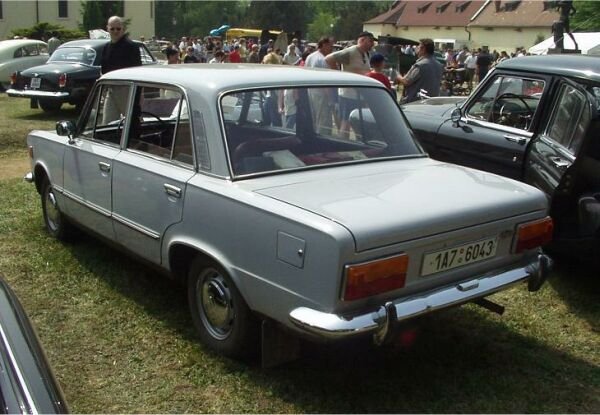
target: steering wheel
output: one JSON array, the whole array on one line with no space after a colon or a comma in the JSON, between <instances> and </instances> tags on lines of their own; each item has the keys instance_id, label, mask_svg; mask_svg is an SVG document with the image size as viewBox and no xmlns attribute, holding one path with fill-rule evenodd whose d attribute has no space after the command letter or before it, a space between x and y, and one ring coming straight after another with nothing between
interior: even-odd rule
<instances>
[{"instance_id":1,"label":"steering wheel","mask_svg":"<svg viewBox=\"0 0 600 415\"><path fill-rule=\"evenodd\" d=\"M140 116L148 115L149 116L156 119L162 125L160 126L165 126L166 124L167 123L163 120L157 115L153 113L146 111L141 111Z\"/></svg>"},{"instance_id":2,"label":"steering wheel","mask_svg":"<svg viewBox=\"0 0 600 415\"><path fill-rule=\"evenodd\" d=\"M515 98L522 102L526 110L526 114L524 115L518 114L519 118L525 120L525 124L524 129L527 129L528 123L532 119L534 112L531 108L527 103L523 96L512 93L504 93L495 98L493 108L497 102L502 99L507 98ZM506 103L501 106L499 111L497 120L492 120L492 122L498 122L504 118L508 119L511 115L511 112L507 110L507 105ZM492 110L492 114L494 113Z\"/></svg>"}]
</instances>

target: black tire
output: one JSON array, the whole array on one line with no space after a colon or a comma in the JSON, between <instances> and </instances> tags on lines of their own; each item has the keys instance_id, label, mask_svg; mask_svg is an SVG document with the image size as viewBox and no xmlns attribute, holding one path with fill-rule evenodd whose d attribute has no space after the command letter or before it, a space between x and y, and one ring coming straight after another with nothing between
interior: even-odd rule
<instances>
[{"instance_id":1,"label":"black tire","mask_svg":"<svg viewBox=\"0 0 600 415\"><path fill-rule=\"evenodd\" d=\"M50 235L59 240L66 241L74 234L74 230L73 226L59 209L54 192L54 190L48 178L44 178L42 185L41 200L44 221L46 228Z\"/></svg>"},{"instance_id":2,"label":"black tire","mask_svg":"<svg viewBox=\"0 0 600 415\"><path fill-rule=\"evenodd\" d=\"M259 343L259 326L257 320L229 276L222 267L201 257L196 257L192 263L188 277L188 301L193 321L203 343L215 351L228 357L244 359L256 356Z\"/></svg>"},{"instance_id":3,"label":"black tire","mask_svg":"<svg viewBox=\"0 0 600 415\"><path fill-rule=\"evenodd\" d=\"M62 102L58 101L42 99L41 98L38 102L38 103L41 109L45 112L55 112L59 111L62 105Z\"/></svg>"}]
</instances>

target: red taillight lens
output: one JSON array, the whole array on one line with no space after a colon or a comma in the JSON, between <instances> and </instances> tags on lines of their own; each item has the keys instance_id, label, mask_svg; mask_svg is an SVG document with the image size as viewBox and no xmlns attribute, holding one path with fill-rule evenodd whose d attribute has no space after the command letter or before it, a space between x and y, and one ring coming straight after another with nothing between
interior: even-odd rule
<instances>
[{"instance_id":1,"label":"red taillight lens","mask_svg":"<svg viewBox=\"0 0 600 415\"><path fill-rule=\"evenodd\" d=\"M405 254L360 264L350 265L345 267L345 289L343 295L343 300L348 301L354 300L370 296L404 287L406 279L406 274L408 267L409 257Z\"/></svg>"},{"instance_id":2,"label":"red taillight lens","mask_svg":"<svg viewBox=\"0 0 600 415\"><path fill-rule=\"evenodd\" d=\"M61 87L61 88L66 86L67 80L67 75L64 73L62 73L59 77L58 82L58 86Z\"/></svg>"},{"instance_id":3,"label":"red taillight lens","mask_svg":"<svg viewBox=\"0 0 600 415\"><path fill-rule=\"evenodd\" d=\"M17 81L17 74L18 73L14 72L10 75L10 81L11 85L15 85Z\"/></svg>"},{"instance_id":4,"label":"red taillight lens","mask_svg":"<svg viewBox=\"0 0 600 415\"><path fill-rule=\"evenodd\" d=\"M516 253L520 253L526 250L537 248L548 243L552 240L553 228L553 220L549 217L546 218L522 224L517 227L517 240L515 249Z\"/></svg>"}]
</instances>

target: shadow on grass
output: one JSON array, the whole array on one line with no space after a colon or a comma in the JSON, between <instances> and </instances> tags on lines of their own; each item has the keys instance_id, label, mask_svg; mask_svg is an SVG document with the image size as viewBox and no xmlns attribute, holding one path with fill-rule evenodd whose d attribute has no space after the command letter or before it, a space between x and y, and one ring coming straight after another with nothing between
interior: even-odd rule
<instances>
[{"instance_id":1,"label":"shadow on grass","mask_svg":"<svg viewBox=\"0 0 600 415\"><path fill-rule=\"evenodd\" d=\"M221 358L223 370L239 376L277 400L292 404L299 412L310 413L465 413L545 413L594 413L600 411L600 369L584 361L578 360L535 339L515 332L499 317L481 313L471 305L425 317L406 325L393 345L378 348L363 340L327 345L307 345L300 360L273 369L263 370L256 365L249 365ZM148 314L176 330L187 340L198 342L187 310L185 290L182 286L87 235L82 235L76 244L70 245L70 249L81 265L118 292L139 304ZM576 297L579 288L572 280L561 281L565 293Z\"/></svg>"},{"instance_id":2,"label":"shadow on grass","mask_svg":"<svg viewBox=\"0 0 600 415\"><path fill-rule=\"evenodd\" d=\"M37 121L56 121L69 120L76 121L79 116L80 111L74 106L63 104L61 110L53 112L45 112L40 109L30 109L30 111L26 113L16 114L12 117L16 120Z\"/></svg>"}]
</instances>

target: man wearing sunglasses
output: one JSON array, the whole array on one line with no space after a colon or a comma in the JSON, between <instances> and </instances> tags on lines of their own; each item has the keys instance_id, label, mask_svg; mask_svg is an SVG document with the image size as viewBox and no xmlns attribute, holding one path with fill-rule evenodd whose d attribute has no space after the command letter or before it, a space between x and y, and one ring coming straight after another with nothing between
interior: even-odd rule
<instances>
[{"instance_id":1,"label":"man wearing sunglasses","mask_svg":"<svg viewBox=\"0 0 600 415\"><path fill-rule=\"evenodd\" d=\"M101 67L102 74L118 69L141 65L141 57L139 47L132 41L129 38L125 31L125 27L121 17L117 16L113 16L108 19L107 28L110 35L110 42L106 44L102 52Z\"/></svg>"}]
</instances>

